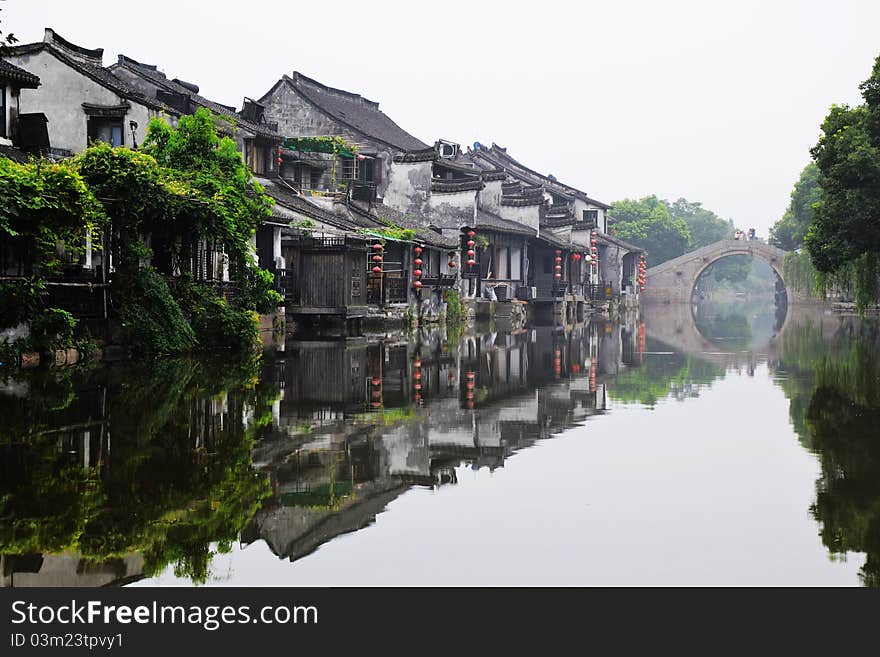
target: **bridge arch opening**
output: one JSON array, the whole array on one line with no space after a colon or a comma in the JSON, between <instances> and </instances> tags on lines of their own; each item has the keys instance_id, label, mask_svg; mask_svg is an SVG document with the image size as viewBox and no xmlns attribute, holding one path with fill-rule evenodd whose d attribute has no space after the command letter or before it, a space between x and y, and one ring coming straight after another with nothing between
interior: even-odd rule
<instances>
[{"instance_id":1,"label":"bridge arch opening","mask_svg":"<svg viewBox=\"0 0 880 657\"><path fill-rule=\"evenodd\" d=\"M747 252L733 253L727 252L712 258L704 258L695 273L690 300L695 327L704 338L720 348L739 349L760 349L772 343L783 329L788 312L788 293L778 263L763 258L760 254Z\"/></svg>"}]
</instances>

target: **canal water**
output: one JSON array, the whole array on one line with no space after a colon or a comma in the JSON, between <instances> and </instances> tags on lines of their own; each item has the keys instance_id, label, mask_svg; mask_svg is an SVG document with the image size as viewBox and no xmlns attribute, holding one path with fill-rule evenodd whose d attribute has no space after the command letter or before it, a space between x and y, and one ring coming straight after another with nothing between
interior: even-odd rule
<instances>
[{"instance_id":1,"label":"canal water","mask_svg":"<svg viewBox=\"0 0 880 657\"><path fill-rule=\"evenodd\" d=\"M877 322L792 306L783 316L770 303L737 299L694 306L645 308L640 317L556 327L440 329L338 341L293 341L255 361L218 357L21 372L0 370L0 553L3 586L64 585L878 585L880 579L880 331Z\"/></svg>"}]
</instances>

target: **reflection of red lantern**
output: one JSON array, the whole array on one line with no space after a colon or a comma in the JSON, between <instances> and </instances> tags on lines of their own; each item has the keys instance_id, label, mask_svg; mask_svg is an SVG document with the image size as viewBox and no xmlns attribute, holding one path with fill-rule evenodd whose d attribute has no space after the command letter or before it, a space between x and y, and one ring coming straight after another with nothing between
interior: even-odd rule
<instances>
[{"instance_id":1,"label":"reflection of red lantern","mask_svg":"<svg viewBox=\"0 0 880 657\"><path fill-rule=\"evenodd\" d=\"M381 244L382 243L375 243L374 245L373 243L372 249L375 251L381 251L383 248Z\"/></svg>"},{"instance_id":2,"label":"reflection of red lantern","mask_svg":"<svg viewBox=\"0 0 880 657\"><path fill-rule=\"evenodd\" d=\"M382 256L377 254L378 255L374 255L372 259L374 262L378 263L382 261Z\"/></svg>"},{"instance_id":3,"label":"reflection of red lantern","mask_svg":"<svg viewBox=\"0 0 880 657\"><path fill-rule=\"evenodd\" d=\"M475 373L472 371L468 371L466 377L467 375L467 378L471 379L475 378Z\"/></svg>"},{"instance_id":4,"label":"reflection of red lantern","mask_svg":"<svg viewBox=\"0 0 880 657\"><path fill-rule=\"evenodd\" d=\"M420 383L416 383L414 386L414 389L417 390L421 390L422 387Z\"/></svg>"},{"instance_id":5,"label":"reflection of red lantern","mask_svg":"<svg viewBox=\"0 0 880 657\"><path fill-rule=\"evenodd\" d=\"M467 261L468 266L472 266L471 267L475 266L476 262L476 261L472 259Z\"/></svg>"},{"instance_id":6,"label":"reflection of red lantern","mask_svg":"<svg viewBox=\"0 0 880 657\"><path fill-rule=\"evenodd\" d=\"M372 379L371 382L373 386L377 386L381 385L381 379L377 377Z\"/></svg>"},{"instance_id":7,"label":"reflection of red lantern","mask_svg":"<svg viewBox=\"0 0 880 657\"><path fill-rule=\"evenodd\" d=\"M372 393L372 397L375 399L379 399L382 395L382 391L380 390L374 390Z\"/></svg>"},{"instance_id":8,"label":"reflection of red lantern","mask_svg":"<svg viewBox=\"0 0 880 657\"><path fill-rule=\"evenodd\" d=\"M468 240L467 242L467 246L471 248L473 248L475 245L475 241L473 240Z\"/></svg>"},{"instance_id":9,"label":"reflection of red lantern","mask_svg":"<svg viewBox=\"0 0 880 657\"><path fill-rule=\"evenodd\" d=\"M420 368L421 366L421 362L418 358L414 360L414 364L413 362L415 368Z\"/></svg>"},{"instance_id":10,"label":"reflection of red lantern","mask_svg":"<svg viewBox=\"0 0 880 657\"><path fill-rule=\"evenodd\" d=\"M417 289L421 289L422 285L422 282L417 280L417 281L414 282L414 287Z\"/></svg>"},{"instance_id":11,"label":"reflection of red lantern","mask_svg":"<svg viewBox=\"0 0 880 657\"><path fill-rule=\"evenodd\" d=\"M420 255L421 254L423 250L421 247L417 246L414 248L414 252L416 255Z\"/></svg>"},{"instance_id":12,"label":"reflection of red lantern","mask_svg":"<svg viewBox=\"0 0 880 657\"><path fill-rule=\"evenodd\" d=\"M416 393L414 396L414 401L419 402L420 402L422 398L420 394Z\"/></svg>"},{"instance_id":13,"label":"reflection of red lantern","mask_svg":"<svg viewBox=\"0 0 880 657\"><path fill-rule=\"evenodd\" d=\"M473 409L474 407L474 402L472 401L468 401L466 405L468 409Z\"/></svg>"},{"instance_id":14,"label":"reflection of red lantern","mask_svg":"<svg viewBox=\"0 0 880 657\"><path fill-rule=\"evenodd\" d=\"M423 263L423 261L421 258L417 258L413 261L415 265L420 267Z\"/></svg>"},{"instance_id":15,"label":"reflection of red lantern","mask_svg":"<svg viewBox=\"0 0 880 657\"><path fill-rule=\"evenodd\" d=\"M422 270L418 269L417 269L412 273L417 277L421 277L422 275Z\"/></svg>"},{"instance_id":16,"label":"reflection of red lantern","mask_svg":"<svg viewBox=\"0 0 880 657\"><path fill-rule=\"evenodd\" d=\"M375 274L380 274L382 270L381 271L381 267L377 266L375 266L372 268L372 272Z\"/></svg>"},{"instance_id":17,"label":"reflection of red lantern","mask_svg":"<svg viewBox=\"0 0 880 657\"><path fill-rule=\"evenodd\" d=\"M422 377L421 373L420 371L416 371L414 374L414 378L417 379L421 379Z\"/></svg>"},{"instance_id":18,"label":"reflection of red lantern","mask_svg":"<svg viewBox=\"0 0 880 657\"><path fill-rule=\"evenodd\" d=\"M373 401L370 405L374 408L381 408L382 404L382 402L380 401Z\"/></svg>"}]
</instances>

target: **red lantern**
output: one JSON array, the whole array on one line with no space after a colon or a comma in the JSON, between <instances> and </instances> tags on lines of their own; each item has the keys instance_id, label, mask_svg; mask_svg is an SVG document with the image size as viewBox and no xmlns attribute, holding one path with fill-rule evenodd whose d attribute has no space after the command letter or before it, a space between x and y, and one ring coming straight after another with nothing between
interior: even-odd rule
<instances>
[{"instance_id":1,"label":"red lantern","mask_svg":"<svg viewBox=\"0 0 880 657\"><path fill-rule=\"evenodd\" d=\"M468 230L467 235L469 238L473 238L474 237L476 233L473 231L469 231Z\"/></svg>"},{"instance_id":2,"label":"red lantern","mask_svg":"<svg viewBox=\"0 0 880 657\"><path fill-rule=\"evenodd\" d=\"M382 261L382 256L377 254L378 255L374 255L372 259L374 262L378 263Z\"/></svg>"},{"instance_id":3,"label":"red lantern","mask_svg":"<svg viewBox=\"0 0 880 657\"><path fill-rule=\"evenodd\" d=\"M450 261L448 264L449 267L453 269L457 266L455 261Z\"/></svg>"},{"instance_id":4,"label":"red lantern","mask_svg":"<svg viewBox=\"0 0 880 657\"><path fill-rule=\"evenodd\" d=\"M421 362L419 359L415 359L414 362L414 367L416 368L420 368L421 366Z\"/></svg>"},{"instance_id":5,"label":"red lantern","mask_svg":"<svg viewBox=\"0 0 880 657\"><path fill-rule=\"evenodd\" d=\"M381 385L381 379L377 377L372 379L371 382L373 386L377 386Z\"/></svg>"},{"instance_id":6,"label":"red lantern","mask_svg":"<svg viewBox=\"0 0 880 657\"><path fill-rule=\"evenodd\" d=\"M281 165L283 162L282 158L280 157L279 156L276 160L277 164Z\"/></svg>"},{"instance_id":7,"label":"red lantern","mask_svg":"<svg viewBox=\"0 0 880 657\"><path fill-rule=\"evenodd\" d=\"M470 257L474 257L475 255L475 251L473 250L469 250L468 249L467 254Z\"/></svg>"},{"instance_id":8,"label":"red lantern","mask_svg":"<svg viewBox=\"0 0 880 657\"><path fill-rule=\"evenodd\" d=\"M421 384L417 383L414 385L414 389L417 390L421 390L422 387Z\"/></svg>"},{"instance_id":9,"label":"red lantern","mask_svg":"<svg viewBox=\"0 0 880 657\"><path fill-rule=\"evenodd\" d=\"M555 271L560 271L562 268L563 267L559 264L555 265Z\"/></svg>"},{"instance_id":10,"label":"red lantern","mask_svg":"<svg viewBox=\"0 0 880 657\"><path fill-rule=\"evenodd\" d=\"M380 274L382 270L381 271L381 267L377 266L375 266L372 268L372 272L375 274Z\"/></svg>"},{"instance_id":11,"label":"red lantern","mask_svg":"<svg viewBox=\"0 0 880 657\"><path fill-rule=\"evenodd\" d=\"M417 290L421 289L422 285L422 282L417 280L417 281L414 282L414 286Z\"/></svg>"},{"instance_id":12,"label":"red lantern","mask_svg":"<svg viewBox=\"0 0 880 657\"><path fill-rule=\"evenodd\" d=\"M476 261L472 259L467 261L468 266L472 267L475 266L476 262Z\"/></svg>"},{"instance_id":13,"label":"red lantern","mask_svg":"<svg viewBox=\"0 0 880 657\"><path fill-rule=\"evenodd\" d=\"M555 258L555 262L557 263L561 263L562 262L562 258L558 256Z\"/></svg>"},{"instance_id":14,"label":"red lantern","mask_svg":"<svg viewBox=\"0 0 880 657\"><path fill-rule=\"evenodd\" d=\"M417 379L417 380L422 378L422 375L420 371L416 371L414 374L414 378Z\"/></svg>"},{"instance_id":15,"label":"red lantern","mask_svg":"<svg viewBox=\"0 0 880 657\"><path fill-rule=\"evenodd\" d=\"M423 250L421 247L417 246L414 248L414 252L416 255L420 255L421 254Z\"/></svg>"},{"instance_id":16,"label":"red lantern","mask_svg":"<svg viewBox=\"0 0 880 657\"><path fill-rule=\"evenodd\" d=\"M558 249L554 251L556 256L560 256L562 252L562 251Z\"/></svg>"},{"instance_id":17,"label":"red lantern","mask_svg":"<svg viewBox=\"0 0 880 657\"><path fill-rule=\"evenodd\" d=\"M562 277L561 273L557 272L555 275L556 280L557 279L561 279Z\"/></svg>"},{"instance_id":18,"label":"red lantern","mask_svg":"<svg viewBox=\"0 0 880 657\"><path fill-rule=\"evenodd\" d=\"M415 265L420 267L423 263L423 261L421 258L417 258L413 261Z\"/></svg>"},{"instance_id":19,"label":"red lantern","mask_svg":"<svg viewBox=\"0 0 880 657\"><path fill-rule=\"evenodd\" d=\"M383 248L381 243L376 243L372 245L372 249L376 251L381 251Z\"/></svg>"},{"instance_id":20,"label":"red lantern","mask_svg":"<svg viewBox=\"0 0 880 657\"><path fill-rule=\"evenodd\" d=\"M475 378L475 373L472 371L468 371L470 372L467 372L466 376L468 379L472 379Z\"/></svg>"},{"instance_id":21,"label":"red lantern","mask_svg":"<svg viewBox=\"0 0 880 657\"><path fill-rule=\"evenodd\" d=\"M412 273L417 277L421 277L422 275L422 270L418 269L417 269Z\"/></svg>"},{"instance_id":22,"label":"red lantern","mask_svg":"<svg viewBox=\"0 0 880 657\"><path fill-rule=\"evenodd\" d=\"M467 246L471 248L473 248L475 245L475 241L473 240L468 240L467 242Z\"/></svg>"}]
</instances>

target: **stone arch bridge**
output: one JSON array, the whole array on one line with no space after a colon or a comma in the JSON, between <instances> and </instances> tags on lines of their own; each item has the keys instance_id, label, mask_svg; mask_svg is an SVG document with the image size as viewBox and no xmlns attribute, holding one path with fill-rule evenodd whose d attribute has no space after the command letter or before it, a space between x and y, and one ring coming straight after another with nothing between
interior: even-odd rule
<instances>
[{"instance_id":1,"label":"stone arch bridge","mask_svg":"<svg viewBox=\"0 0 880 657\"><path fill-rule=\"evenodd\" d=\"M650 303L685 303L690 304L695 284L703 271L715 262L729 256L745 254L760 258L766 262L775 272L781 281L785 284L783 265L785 251L758 240L736 240L730 239L719 241L646 270L646 289L641 293L643 301ZM803 293L785 286L789 304L809 302Z\"/></svg>"}]
</instances>

